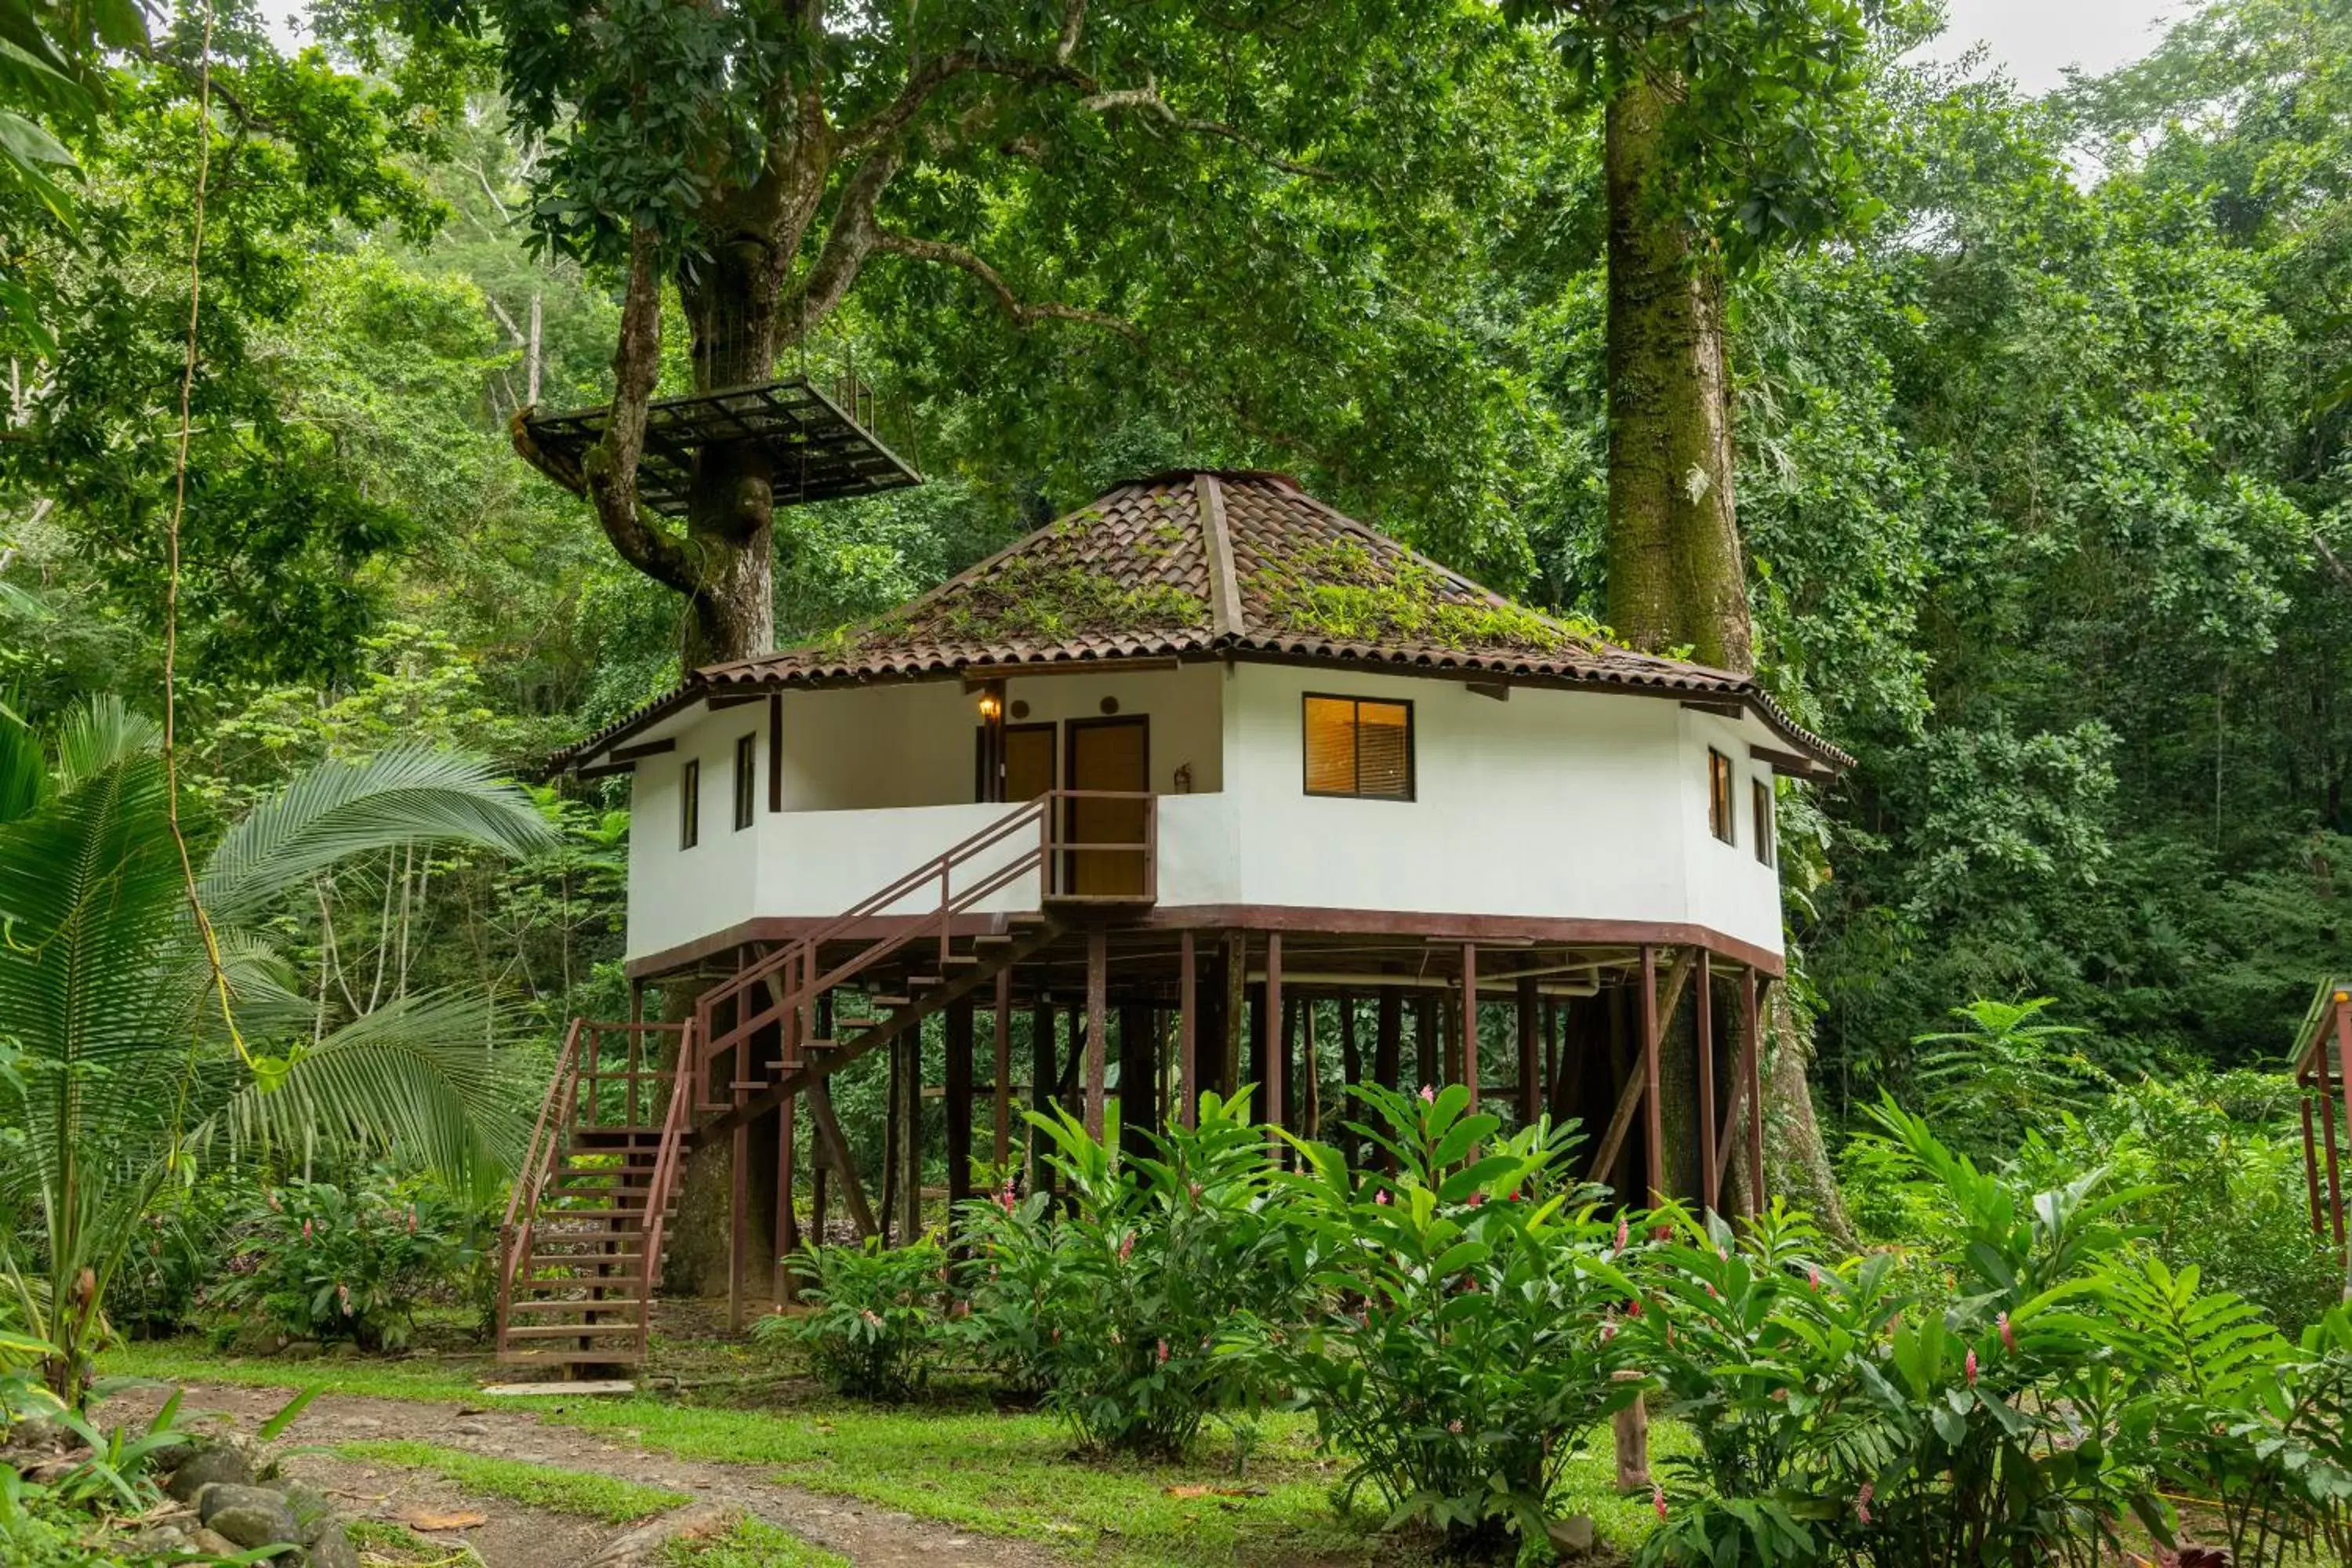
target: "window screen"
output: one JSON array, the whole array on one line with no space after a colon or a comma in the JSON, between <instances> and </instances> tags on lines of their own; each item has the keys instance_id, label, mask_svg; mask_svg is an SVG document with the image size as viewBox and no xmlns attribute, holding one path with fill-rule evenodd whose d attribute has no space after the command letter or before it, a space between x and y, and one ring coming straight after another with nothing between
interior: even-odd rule
<instances>
[{"instance_id":1,"label":"window screen","mask_svg":"<svg viewBox=\"0 0 2352 1568\"><path fill-rule=\"evenodd\" d=\"M1772 786L1767 780L1759 779L1753 782L1753 823L1755 837L1754 851L1758 861L1769 866L1774 863L1776 838L1773 817L1774 801Z\"/></svg>"},{"instance_id":2,"label":"window screen","mask_svg":"<svg viewBox=\"0 0 2352 1568\"><path fill-rule=\"evenodd\" d=\"M1396 800L1412 800L1414 790L1412 704L1404 702L1308 695L1305 700L1305 786L1307 794Z\"/></svg>"},{"instance_id":3,"label":"window screen","mask_svg":"<svg viewBox=\"0 0 2352 1568\"><path fill-rule=\"evenodd\" d=\"M1708 752L1710 795L1709 799L1710 828L1715 837L1727 844L1736 843L1732 765L1729 757L1711 748Z\"/></svg>"},{"instance_id":4,"label":"window screen","mask_svg":"<svg viewBox=\"0 0 2352 1568\"><path fill-rule=\"evenodd\" d=\"M733 828L738 831L751 827L754 818L756 778L756 734L748 733L739 738L735 750L733 785Z\"/></svg>"},{"instance_id":5,"label":"window screen","mask_svg":"<svg viewBox=\"0 0 2352 1568\"><path fill-rule=\"evenodd\" d=\"M684 764L681 780L680 834L681 848L693 848L698 841L699 760L688 760Z\"/></svg>"}]
</instances>

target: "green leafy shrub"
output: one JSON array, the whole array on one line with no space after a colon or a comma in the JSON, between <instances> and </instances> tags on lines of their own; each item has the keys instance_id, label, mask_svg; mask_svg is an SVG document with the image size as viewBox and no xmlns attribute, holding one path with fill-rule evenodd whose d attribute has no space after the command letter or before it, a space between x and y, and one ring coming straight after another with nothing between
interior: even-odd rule
<instances>
[{"instance_id":1,"label":"green leafy shrub","mask_svg":"<svg viewBox=\"0 0 2352 1568\"><path fill-rule=\"evenodd\" d=\"M1058 1215L1041 1194L1011 1206L984 1201L968 1206L975 1246L972 1334L983 1356L1045 1387L1048 1405L1066 1417L1086 1447L1168 1456L1183 1454L1211 1414L1246 1407L1261 1394L1253 1357L1217 1343L1222 1330L1241 1314L1279 1315L1293 1296L1287 1248L1273 1203L1271 1144L1265 1130L1249 1121L1247 1099L1203 1095L1195 1130L1172 1129L1154 1140L1158 1156L1126 1159L1066 1113L1029 1118L1056 1146L1053 1160L1076 1212Z\"/></svg>"},{"instance_id":2,"label":"green leafy shrub","mask_svg":"<svg viewBox=\"0 0 2352 1568\"><path fill-rule=\"evenodd\" d=\"M802 1315L779 1313L755 1323L755 1333L763 1340L783 1340L803 1347L816 1373L845 1396L885 1401L904 1400L927 1381L931 1357L949 1342L950 1272L945 1250L935 1238L928 1237L901 1248L887 1248L879 1237L867 1237L860 1247L809 1247L789 1262L803 1284L803 1300L812 1310Z\"/></svg>"},{"instance_id":3,"label":"green leafy shrub","mask_svg":"<svg viewBox=\"0 0 2352 1568\"><path fill-rule=\"evenodd\" d=\"M1391 1522L1419 1521L1444 1531L1456 1552L1490 1552L1516 1531L1524 1542L1544 1541L1548 1498L1589 1430L1633 1397L1635 1386L1612 1378L1621 1361L1611 1342L1610 1312L1633 1289L1612 1262L1612 1230L1595 1212L1601 1192L1567 1177L1568 1136L1542 1122L1498 1142L1496 1117L1466 1114L1467 1090L1458 1085L1416 1100L1372 1085L1354 1088L1370 1114L1355 1128L1393 1160L1393 1174L1351 1172L1338 1149L1300 1142L1305 1167L1286 1184L1293 1234L1318 1292L1318 1310L1304 1330L1268 1322L1253 1326L1276 1372L1313 1411L1324 1440L1351 1458L1342 1496L1370 1485L1388 1505Z\"/></svg>"},{"instance_id":4,"label":"green leafy shrub","mask_svg":"<svg viewBox=\"0 0 2352 1568\"><path fill-rule=\"evenodd\" d=\"M367 1350L397 1349L411 1337L415 1307L429 1294L472 1291L488 1258L486 1216L450 1200L423 1180L392 1181L377 1176L348 1192L333 1183L298 1180L257 1193L236 1225L226 1279L206 1289L208 1303L229 1310L256 1311L283 1333L325 1341L350 1339Z\"/></svg>"},{"instance_id":5,"label":"green leafy shrub","mask_svg":"<svg viewBox=\"0 0 2352 1568\"><path fill-rule=\"evenodd\" d=\"M1778 1214L1743 1237L1675 1215L1667 1239L1640 1258L1643 1306L1622 1336L1662 1388L1664 1413L1690 1423L1699 1453L1675 1469L1675 1499L1642 1561L1668 1564L1854 1563L1876 1568L1960 1568L1960 1564L2094 1564L2122 1561L2131 1521L2169 1546L2180 1527L2172 1499L2198 1499L2221 1517L2237 1563L2277 1564L2321 1536L2352 1489L2338 1399L2349 1361L2318 1331L2299 1354L2240 1296L2202 1290L2194 1269L2175 1272L2137 1245L2126 1217L2150 1196L2094 1166L2051 1186L2021 1189L1947 1148L1923 1122L1886 1104L1877 1113L1882 1169L1907 1171L1917 1200L1948 1217L1907 1269L1883 1253L1827 1267L1811 1258L1815 1238L1799 1219Z\"/></svg>"}]
</instances>

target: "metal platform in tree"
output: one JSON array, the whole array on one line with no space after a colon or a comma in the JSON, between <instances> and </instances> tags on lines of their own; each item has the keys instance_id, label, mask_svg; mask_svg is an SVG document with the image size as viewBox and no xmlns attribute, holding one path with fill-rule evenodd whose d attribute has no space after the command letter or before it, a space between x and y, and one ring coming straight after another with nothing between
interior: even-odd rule
<instances>
[{"instance_id":1,"label":"metal platform in tree","mask_svg":"<svg viewBox=\"0 0 2352 1568\"><path fill-rule=\"evenodd\" d=\"M843 405L865 411L857 391L839 400L803 376L651 402L638 479L641 504L659 514L675 517L686 514L698 452L735 443L764 447L772 459L774 505L782 506L877 494L921 483L921 476ZM521 417L519 447L539 470L577 494L586 494L583 463L587 451L603 438L610 422L610 405L560 413L528 412Z\"/></svg>"}]
</instances>

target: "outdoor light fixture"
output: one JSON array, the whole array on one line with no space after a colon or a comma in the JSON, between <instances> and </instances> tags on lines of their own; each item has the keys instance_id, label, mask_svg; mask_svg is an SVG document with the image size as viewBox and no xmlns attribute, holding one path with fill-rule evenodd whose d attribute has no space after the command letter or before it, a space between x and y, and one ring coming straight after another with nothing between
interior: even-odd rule
<instances>
[{"instance_id":1,"label":"outdoor light fixture","mask_svg":"<svg viewBox=\"0 0 2352 1568\"><path fill-rule=\"evenodd\" d=\"M982 695L979 700L979 711L983 720L993 721L997 718L1001 710L1001 701L994 692L986 692Z\"/></svg>"}]
</instances>

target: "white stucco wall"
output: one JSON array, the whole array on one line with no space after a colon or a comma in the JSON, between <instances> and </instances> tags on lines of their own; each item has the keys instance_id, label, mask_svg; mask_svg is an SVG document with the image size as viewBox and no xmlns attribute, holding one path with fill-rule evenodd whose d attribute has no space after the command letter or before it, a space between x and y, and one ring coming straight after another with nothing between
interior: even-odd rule
<instances>
[{"instance_id":1,"label":"white stucco wall","mask_svg":"<svg viewBox=\"0 0 2352 1568\"><path fill-rule=\"evenodd\" d=\"M1097 717L1104 696L1151 721L1149 767L1160 801L1160 906L1265 905L1414 913L1700 924L1771 952L1781 946L1777 874L1753 853L1752 781L1770 772L1748 757L1752 727L1657 699L1517 688L1501 703L1450 680L1244 663L1193 665L1146 674L1043 677L1011 682L1007 698L1030 703L1029 722ZM975 697L953 680L784 696L784 812L767 811L764 703L682 720L677 753L641 762L634 784L628 954L641 958L761 917L833 916L1011 809L971 802ZM1312 797L1303 792L1303 696L1311 691L1413 702L1416 799L1400 803ZM1706 748L1712 743L1733 761L1736 842L1724 845L1708 831ZM743 732L760 732L754 827L731 829L733 742ZM677 849L677 780L687 756L702 760L702 837L695 850ZM1035 908L1034 881L1024 881L982 908ZM1183 764L1192 767L1192 795L1167 795Z\"/></svg>"}]
</instances>

